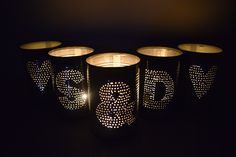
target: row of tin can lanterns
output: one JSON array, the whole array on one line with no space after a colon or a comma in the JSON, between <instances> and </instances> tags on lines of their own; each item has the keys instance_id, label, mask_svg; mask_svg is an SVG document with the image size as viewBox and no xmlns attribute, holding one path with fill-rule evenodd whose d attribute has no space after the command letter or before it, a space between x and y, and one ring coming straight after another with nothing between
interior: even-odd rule
<instances>
[{"instance_id":1,"label":"row of tin can lanterns","mask_svg":"<svg viewBox=\"0 0 236 157\"><path fill-rule=\"evenodd\" d=\"M184 97L184 101L195 110L202 110L199 104L206 99L211 91L215 81L217 72L219 66L222 49L211 45L190 43L181 44L174 48L158 46L148 46L137 49L135 53L119 52L96 52L93 48L81 46L63 47L60 41L38 41L24 44L20 46L24 62L25 67L28 72L31 86L39 96L34 100L52 98L56 109L66 114L76 116L89 115L93 129L97 134L110 137L127 134L135 125L138 113L146 117L155 117L159 114L167 113L174 108L182 105L176 102L180 91Z\"/></svg>"}]
</instances>

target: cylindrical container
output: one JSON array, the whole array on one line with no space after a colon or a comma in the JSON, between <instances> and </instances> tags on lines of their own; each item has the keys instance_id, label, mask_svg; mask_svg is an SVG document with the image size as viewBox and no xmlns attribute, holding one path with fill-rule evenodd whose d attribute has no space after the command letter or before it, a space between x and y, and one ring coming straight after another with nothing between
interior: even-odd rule
<instances>
[{"instance_id":1,"label":"cylindrical container","mask_svg":"<svg viewBox=\"0 0 236 157\"><path fill-rule=\"evenodd\" d=\"M160 117L170 115L166 113L173 111L174 105L176 105L176 91L178 80L180 65L180 61L182 53L181 51L173 48L157 46L151 46L149 47L143 47L138 49L137 51L141 59L140 74L140 113L143 118L155 119Z\"/></svg>"},{"instance_id":2,"label":"cylindrical container","mask_svg":"<svg viewBox=\"0 0 236 157\"><path fill-rule=\"evenodd\" d=\"M91 121L92 129L97 136L109 138L114 138L129 135L133 131L135 125L138 107L138 100L139 78L139 64L140 60L137 56L126 53L110 52L112 53L103 53L92 56L86 59L88 66L89 97L91 110Z\"/></svg>"},{"instance_id":3,"label":"cylindrical container","mask_svg":"<svg viewBox=\"0 0 236 157\"><path fill-rule=\"evenodd\" d=\"M181 77L182 77L181 82L182 89L183 93L183 98L185 107L188 111L192 111L197 113L201 113L205 110L206 112L209 108L208 102L212 92L217 89L212 88L217 84L214 83L216 79L217 73L219 66L221 55L223 50L220 48L215 46L203 44L191 44L185 43L187 44L181 44L177 47L184 52L183 59L183 66L181 72L182 72Z\"/></svg>"},{"instance_id":4,"label":"cylindrical container","mask_svg":"<svg viewBox=\"0 0 236 157\"><path fill-rule=\"evenodd\" d=\"M55 109L64 115L68 117L79 117L87 115L89 111L89 108L87 98L88 92L87 81L86 64L85 59L94 51L92 48L80 46L75 46L73 47L65 47L52 50L48 53L52 62L53 72L53 89L55 100Z\"/></svg>"},{"instance_id":5,"label":"cylindrical container","mask_svg":"<svg viewBox=\"0 0 236 157\"><path fill-rule=\"evenodd\" d=\"M61 46L61 42L57 41L38 41L36 42L32 42L24 44L20 46L21 52L22 57L24 65L24 68L28 74L27 81L30 82L26 84L30 87L29 88L30 92L28 93L32 94L34 102L36 103L41 103L42 101L43 100L48 101L46 100L50 99L52 89L51 78L51 63L48 57L47 53L54 48Z\"/></svg>"}]
</instances>

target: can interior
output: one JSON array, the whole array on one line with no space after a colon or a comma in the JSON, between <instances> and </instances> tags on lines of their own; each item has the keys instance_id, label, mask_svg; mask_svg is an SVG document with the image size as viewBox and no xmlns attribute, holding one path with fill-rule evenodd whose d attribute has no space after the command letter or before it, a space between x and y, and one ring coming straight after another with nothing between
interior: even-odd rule
<instances>
[{"instance_id":1,"label":"can interior","mask_svg":"<svg viewBox=\"0 0 236 157\"><path fill-rule=\"evenodd\" d=\"M92 57L87 58L87 60L86 60L88 64L100 67L122 67L134 65L140 62L140 58L134 55L125 53L118 53L114 52L116 53L103 53L91 56Z\"/></svg>"},{"instance_id":2,"label":"can interior","mask_svg":"<svg viewBox=\"0 0 236 157\"><path fill-rule=\"evenodd\" d=\"M53 50L52 50L48 53L50 56L57 57L76 57L86 55L92 53L94 50L92 48L86 47L81 47L77 46L79 47L68 47L60 48Z\"/></svg>"},{"instance_id":3,"label":"can interior","mask_svg":"<svg viewBox=\"0 0 236 157\"><path fill-rule=\"evenodd\" d=\"M182 44L178 46L179 48L180 49L186 51L188 51L198 53L221 53L223 50L220 48L215 46L203 44Z\"/></svg>"},{"instance_id":4,"label":"can interior","mask_svg":"<svg viewBox=\"0 0 236 157\"><path fill-rule=\"evenodd\" d=\"M39 41L35 42L32 42L24 44L20 46L21 49L30 50L44 49L53 48L58 46L61 45L61 42L57 41Z\"/></svg>"},{"instance_id":5,"label":"can interior","mask_svg":"<svg viewBox=\"0 0 236 157\"><path fill-rule=\"evenodd\" d=\"M157 57L174 57L182 55L182 52L179 50L173 48L165 47L154 46L150 47L143 47L138 49L137 52L143 55Z\"/></svg>"}]
</instances>

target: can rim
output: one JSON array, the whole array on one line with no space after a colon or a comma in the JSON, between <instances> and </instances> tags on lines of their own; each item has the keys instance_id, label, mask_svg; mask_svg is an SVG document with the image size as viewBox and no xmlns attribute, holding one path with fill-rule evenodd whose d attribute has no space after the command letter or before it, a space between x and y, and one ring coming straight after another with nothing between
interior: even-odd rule
<instances>
[{"instance_id":1,"label":"can rim","mask_svg":"<svg viewBox=\"0 0 236 157\"><path fill-rule=\"evenodd\" d=\"M180 44L179 43L178 48L181 50L190 52L207 54L211 54L222 53L223 51L224 50L216 46L207 44L195 43L183 43L185 44Z\"/></svg>"},{"instance_id":2,"label":"can rim","mask_svg":"<svg viewBox=\"0 0 236 157\"><path fill-rule=\"evenodd\" d=\"M126 67L138 64L140 62L140 58L137 56L129 53L123 52L105 52L101 53L91 56L86 59L87 64L92 65L97 67L108 68L113 68Z\"/></svg>"},{"instance_id":3,"label":"can rim","mask_svg":"<svg viewBox=\"0 0 236 157\"><path fill-rule=\"evenodd\" d=\"M146 47L142 47L138 49L137 50L138 53L146 56L157 57L175 57L179 56L183 54L182 51L179 50L174 48L162 46L144 46Z\"/></svg>"},{"instance_id":4,"label":"can rim","mask_svg":"<svg viewBox=\"0 0 236 157\"><path fill-rule=\"evenodd\" d=\"M52 57L58 57L62 58L67 57L75 57L84 56L90 54L94 52L94 49L89 47L83 46L68 46L70 47L66 47L58 48L54 49L48 52L48 55Z\"/></svg>"},{"instance_id":5,"label":"can rim","mask_svg":"<svg viewBox=\"0 0 236 157\"><path fill-rule=\"evenodd\" d=\"M63 43L59 41L33 41L35 42L30 42L20 45L20 48L24 50L36 50L47 49L54 48L61 45Z\"/></svg>"}]
</instances>

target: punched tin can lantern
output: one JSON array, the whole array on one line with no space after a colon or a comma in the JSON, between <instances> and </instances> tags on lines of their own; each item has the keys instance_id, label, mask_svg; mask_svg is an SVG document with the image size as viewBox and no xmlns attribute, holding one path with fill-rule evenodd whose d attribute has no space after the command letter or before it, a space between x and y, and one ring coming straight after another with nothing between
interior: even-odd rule
<instances>
[{"instance_id":1,"label":"punched tin can lantern","mask_svg":"<svg viewBox=\"0 0 236 157\"><path fill-rule=\"evenodd\" d=\"M207 105L203 105L208 102L212 92L217 88L214 89L218 71L219 68L221 55L223 51L221 48L212 45L204 44L187 43L178 45L178 48L184 52L183 66L182 71L182 80L181 85L184 89L183 94L184 92L184 100L186 108L190 109L193 111L200 111L207 110Z\"/></svg>"},{"instance_id":2,"label":"punched tin can lantern","mask_svg":"<svg viewBox=\"0 0 236 157\"><path fill-rule=\"evenodd\" d=\"M72 117L78 117L87 115L89 111L87 96L88 96L87 83L86 64L85 59L94 51L92 48L80 46L75 46L73 47L65 47L52 50L48 53L50 57L52 62L53 72L53 89L55 100L56 108L60 112Z\"/></svg>"},{"instance_id":3,"label":"punched tin can lantern","mask_svg":"<svg viewBox=\"0 0 236 157\"><path fill-rule=\"evenodd\" d=\"M29 82L28 84L31 90L30 90L37 98L37 102L41 100L42 99L46 99L46 100L51 96L50 94L52 90L51 77L52 72L51 63L48 57L47 52L61 45L61 42L57 41L38 41L36 42L32 42L24 44L20 46L22 57L24 63L24 67L27 72L29 77L28 78Z\"/></svg>"},{"instance_id":4,"label":"punched tin can lantern","mask_svg":"<svg viewBox=\"0 0 236 157\"><path fill-rule=\"evenodd\" d=\"M176 102L176 92L179 74L180 66L180 59L182 52L176 49L167 47L155 46L151 46L147 47L143 47L138 49L137 51L141 59L140 74L140 112L142 117L147 118L155 119L164 115L166 116L168 112L172 111Z\"/></svg>"},{"instance_id":5,"label":"punched tin can lantern","mask_svg":"<svg viewBox=\"0 0 236 157\"><path fill-rule=\"evenodd\" d=\"M92 57L87 58L88 68L89 93L91 111L92 117L91 119L92 129L97 136L109 138L114 138L129 135L133 130L136 122L138 106L139 74L139 64L140 60L137 56L126 53L110 52L112 53L103 53L91 56Z\"/></svg>"}]
</instances>

